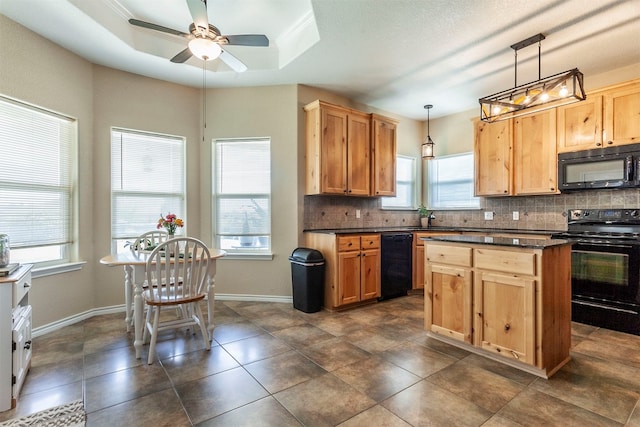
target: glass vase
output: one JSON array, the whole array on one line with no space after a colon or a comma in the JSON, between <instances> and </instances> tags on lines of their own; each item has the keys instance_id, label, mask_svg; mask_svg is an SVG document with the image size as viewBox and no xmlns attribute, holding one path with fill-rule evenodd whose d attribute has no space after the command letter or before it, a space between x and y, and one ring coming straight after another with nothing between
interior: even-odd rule
<instances>
[{"instance_id":1,"label":"glass vase","mask_svg":"<svg viewBox=\"0 0 640 427\"><path fill-rule=\"evenodd\" d=\"M10 262L10 253L9 236L6 234L0 234L0 267L6 267Z\"/></svg>"}]
</instances>

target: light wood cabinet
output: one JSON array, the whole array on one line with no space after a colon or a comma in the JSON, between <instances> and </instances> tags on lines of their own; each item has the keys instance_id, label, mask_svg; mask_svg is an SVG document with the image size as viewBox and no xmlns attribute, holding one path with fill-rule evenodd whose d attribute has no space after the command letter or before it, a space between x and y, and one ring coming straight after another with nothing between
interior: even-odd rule
<instances>
[{"instance_id":1,"label":"light wood cabinet","mask_svg":"<svg viewBox=\"0 0 640 427\"><path fill-rule=\"evenodd\" d=\"M513 138L512 121L508 120L492 123L483 122L478 120L475 124L474 155L475 167L475 196L506 196L512 194L512 142Z\"/></svg>"},{"instance_id":2,"label":"light wood cabinet","mask_svg":"<svg viewBox=\"0 0 640 427\"><path fill-rule=\"evenodd\" d=\"M602 107L603 103L603 98L601 94L593 95L589 94L586 100L565 106L557 109L557 153L577 151L596 148L601 148L603 145L602 135L603 111Z\"/></svg>"},{"instance_id":3,"label":"light wood cabinet","mask_svg":"<svg viewBox=\"0 0 640 427\"><path fill-rule=\"evenodd\" d=\"M306 175L305 194L327 194L357 196L396 196L396 121L380 115L366 113L317 100L305 106L306 118Z\"/></svg>"},{"instance_id":4,"label":"light wood cabinet","mask_svg":"<svg viewBox=\"0 0 640 427\"><path fill-rule=\"evenodd\" d=\"M557 182L556 119L556 110L552 109L535 114L520 117L514 120L513 124L514 128L514 166L513 170L514 176L514 195L523 195L559 194Z\"/></svg>"},{"instance_id":5,"label":"light wood cabinet","mask_svg":"<svg viewBox=\"0 0 640 427\"><path fill-rule=\"evenodd\" d=\"M425 249L425 275L426 279L425 294L425 329L439 335L445 336L452 339L468 343L472 343L472 283L471 256L472 250L468 248L440 245L427 245Z\"/></svg>"},{"instance_id":6,"label":"light wood cabinet","mask_svg":"<svg viewBox=\"0 0 640 427\"><path fill-rule=\"evenodd\" d=\"M428 231L430 232L413 232L412 259L412 289L424 289L425 282L424 243L425 241L421 238L432 236L451 235L462 234L459 232Z\"/></svg>"},{"instance_id":7,"label":"light wood cabinet","mask_svg":"<svg viewBox=\"0 0 640 427\"><path fill-rule=\"evenodd\" d=\"M370 170L371 166L370 149L371 138L370 119L368 115L363 113L319 101L315 101L304 108L306 112L306 194L327 194L370 195Z\"/></svg>"},{"instance_id":8,"label":"light wood cabinet","mask_svg":"<svg viewBox=\"0 0 640 427\"><path fill-rule=\"evenodd\" d=\"M640 122L638 118L640 114L640 79L589 92L586 100L557 109L558 118L557 127L557 149L559 153L601 148L609 146L631 144L640 142Z\"/></svg>"},{"instance_id":9,"label":"light wood cabinet","mask_svg":"<svg viewBox=\"0 0 640 427\"><path fill-rule=\"evenodd\" d=\"M425 328L431 336L548 379L568 361L571 342L571 245L561 245L533 247L505 246L462 242L426 241L425 246Z\"/></svg>"},{"instance_id":10,"label":"light wood cabinet","mask_svg":"<svg viewBox=\"0 0 640 427\"><path fill-rule=\"evenodd\" d=\"M325 290L324 307L329 310L334 310L369 301L374 301L381 295L380 234L354 234L338 235L327 233L306 232L305 237L306 245L320 251L325 259Z\"/></svg>"},{"instance_id":11,"label":"light wood cabinet","mask_svg":"<svg viewBox=\"0 0 640 427\"><path fill-rule=\"evenodd\" d=\"M603 139L606 145L622 145L636 143L640 142L640 80L636 82L605 91L603 94L604 98L604 135Z\"/></svg>"},{"instance_id":12,"label":"light wood cabinet","mask_svg":"<svg viewBox=\"0 0 640 427\"><path fill-rule=\"evenodd\" d=\"M375 114L371 114L372 128L372 194L376 196L396 196L396 130L397 122L391 119Z\"/></svg>"}]
</instances>

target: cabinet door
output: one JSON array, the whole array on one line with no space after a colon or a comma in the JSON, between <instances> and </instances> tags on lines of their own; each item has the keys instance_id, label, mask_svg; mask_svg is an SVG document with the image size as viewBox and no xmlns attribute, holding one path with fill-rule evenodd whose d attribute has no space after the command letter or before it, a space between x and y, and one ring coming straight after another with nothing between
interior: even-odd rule
<instances>
[{"instance_id":1,"label":"cabinet door","mask_svg":"<svg viewBox=\"0 0 640 427\"><path fill-rule=\"evenodd\" d=\"M554 109L517 118L514 122L514 194L519 195L548 194L559 193L557 183L556 123L556 111Z\"/></svg>"},{"instance_id":2,"label":"cabinet door","mask_svg":"<svg viewBox=\"0 0 640 427\"><path fill-rule=\"evenodd\" d=\"M424 245L415 245L415 253L413 263L413 289L424 289L425 274L425 270Z\"/></svg>"},{"instance_id":3,"label":"cabinet door","mask_svg":"<svg viewBox=\"0 0 640 427\"><path fill-rule=\"evenodd\" d=\"M474 285L474 345L479 346L493 353L529 364L535 364L535 280L512 275L491 273L480 270L475 272Z\"/></svg>"},{"instance_id":4,"label":"cabinet door","mask_svg":"<svg viewBox=\"0 0 640 427\"><path fill-rule=\"evenodd\" d=\"M344 305L360 301L360 292L361 272L360 268L361 260L360 251L340 252L338 254L338 284L339 290L338 305Z\"/></svg>"},{"instance_id":5,"label":"cabinet door","mask_svg":"<svg viewBox=\"0 0 640 427\"><path fill-rule=\"evenodd\" d=\"M511 194L512 136L512 120L506 120L501 122L489 123L478 121L475 126L474 156L475 160L475 196L507 195Z\"/></svg>"},{"instance_id":6,"label":"cabinet door","mask_svg":"<svg viewBox=\"0 0 640 427\"><path fill-rule=\"evenodd\" d=\"M370 250L363 250L361 253L361 267L360 290L360 300L367 300L379 297L381 293L380 285L381 281L380 276L381 275L380 254L379 249L372 249Z\"/></svg>"},{"instance_id":7,"label":"cabinet door","mask_svg":"<svg viewBox=\"0 0 640 427\"><path fill-rule=\"evenodd\" d=\"M472 274L470 269L427 263L426 269L425 312L425 329L464 342L471 343L472 331Z\"/></svg>"},{"instance_id":8,"label":"cabinet door","mask_svg":"<svg viewBox=\"0 0 640 427\"><path fill-rule=\"evenodd\" d=\"M345 194L347 187L347 114L345 110L323 106L321 107L320 166L321 181L320 192L326 194Z\"/></svg>"},{"instance_id":9,"label":"cabinet door","mask_svg":"<svg viewBox=\"0 0 640 427\"><path fill-rule=\"evenodd\" d=\"M378 196L396 196L396 122L384 120L383 118L374 115L372 121L373 125L372 134L372 158L373 162L372 169L372 194Z\"/></svg>"},{"instance_id":10,"label":"cabinet door","mask_svg":"<svg viewBox=\"0 0 640 427\"><path fill-rule=\"evenodd\" d=\"M603 143L602 136L603 104L601 95L589 95L587 99L583 101L565 106L557 109L557 151L560 153L577 151L598 148L602 147Z\"/></svg>"},{"instance_id":11,"label":"cabinet door","mask_svg":"<svg viewBox=\"0 0 640 427\"><path fill-rule=\"evenodd\" d=\"M348 153L347 168L347 195L361 195L366 196L370 195L370 182L371 178L370 169L371 165L370 150L371 143L370 120L367 115L351 112L348 116L348 140L347 149Z\"/></svg>"},{"instance_id":12,"label":"cabinet door","mask_svg":"<svg viewBox=\"0 0 640 427\"><path fill-rule=\"evenodd\" d=\"M636 83L631 85L612 90L605 93L604 107L605 113L604 137L605 145L620 144L622 145L636 143L640 142L640 83Z\"/></svg>"}]
</instances>

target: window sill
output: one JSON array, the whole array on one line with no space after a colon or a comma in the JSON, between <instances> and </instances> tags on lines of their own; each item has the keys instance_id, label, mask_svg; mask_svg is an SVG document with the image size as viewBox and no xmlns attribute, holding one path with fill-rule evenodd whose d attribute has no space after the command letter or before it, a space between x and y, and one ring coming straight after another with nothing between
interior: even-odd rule
<instances>
[{"instance_id":1,"label":"window sill","mask_svg":"<svg viewBox=\"0 0 640 427\"><path fill-rule=\"evenodd\" d=\"M219 259L218 261L222 261L230 259L233 260L258 260L269 261L273 260L274 256L272 252L266 253L231 253L227 252L225 256Z\"/></svg>"},{"instance_id":2,"label":"window sill","mask_svg":"<svg viewBox=\"0 0 640 427\"><path fill-rule=\"evenodd\" d=\"M32 277L36 278L59 274L75 271L81 270L86 261L80 261L78 262L73 262L52 266L36 268L32 269Z\"/></svg>"}]
</instances>

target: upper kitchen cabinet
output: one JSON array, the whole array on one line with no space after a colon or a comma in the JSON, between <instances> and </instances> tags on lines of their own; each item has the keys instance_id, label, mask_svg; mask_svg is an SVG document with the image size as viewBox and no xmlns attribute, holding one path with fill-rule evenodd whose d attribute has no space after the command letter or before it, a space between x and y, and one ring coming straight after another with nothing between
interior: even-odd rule
<instances>
[{"instance_id":1,"label":"upper kitchen cabinet","mask_svg":"<svg viewBox=\"0 0 640 427\"><path fill-rule=\"evenodd\" d=\"M586 100L557 109L557 149L559 153L601 148L607 146L631 144L640 142L640 81L636 80L588 93Z\"/></svg>"},{"instance_id":2,"label":"upper kitchen cabinet","mask_svg":"<svg viewBox=\"0 0 640 427\"><path fill-rule=\"evenodd\" d=\"M396 196L396 131L397 121L375 114L371 114L372 130L372 194L376 196Z\"/></svg>"},{"instance_id":3,"label":"upper kitchen cabinet","mask_svg":"<svg viewBox=\"0 0 640 427\"><path fill-rule=\"evenodd\" d=\"M559 194L557 183L556 121L556 110L552 109L535 114L524 116L514 119L514 144L514 195L520 195Z\"/></svg>"},{"instance_id":4,"label":"upper kitchen cabinet","mask_svg":"<svg viewBox=\"0 0 640 427\"><path fill-rule=\"evenodd\" d=\"M557 108L557 149L558 153L584 150L602 147L603 143L602 134L602 112L603 99L602 95L593 95L589 94L586 100L576 103Z\"/></svg>"},{"instance_id":5,"label":"upper kitchen cabinet","mask_svg":"<svg viewBox=\"0 0 640 427\"><path fill-rule=\"evenodd\" d=\"M511 119L493 123L487 123L478 120L475 124L475 139L474 143L475 165L475 196L491 196L510 195L512 186L511 174L512 162L512 142L513 136Z\"/></svg>"},{"instance_id":6,"label":"upper kitchen cabinet","mask_svg":"<svg viewBox=\"0 0 640 427\"><path fill-rule=\"evenodd\" d=\"M371 146L371 122L368 114L326 103L318 100L305 106L306 118L306 194L336 194L362 196L369 196L371 192Z\"/></svg>"},{"instance_id":7,"label":"upper kitchen cabinet","mask_svg":"<svg viewBox=\"0 0 640 427\"><path fill-rule=\"evenodd\" d=\"M604 122L603 139L606 145L620 145L636 143L640 142L640 80L635 82L605 91L603 94L604 98Z\"/></svg>"}]
</instances>

